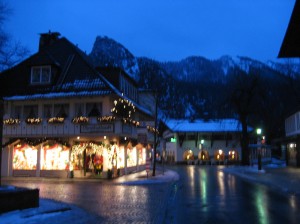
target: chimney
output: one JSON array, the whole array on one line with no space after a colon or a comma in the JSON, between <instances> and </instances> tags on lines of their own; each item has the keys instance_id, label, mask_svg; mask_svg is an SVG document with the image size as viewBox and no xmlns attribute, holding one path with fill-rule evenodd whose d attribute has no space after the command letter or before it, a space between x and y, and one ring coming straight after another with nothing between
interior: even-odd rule
<instances>
[{"instance_id":1,"label":"chimney","mask_svg":"<svg viewBox=\"0 0 300 224\"><path fill-rule=\"evenodd\" d=\"M59 39L60 33L58 32L51 32L50 29L48 33L41 33L40 36L39 47L39 51L51 45L57 40Z\"/></svg>"}]
</instances>

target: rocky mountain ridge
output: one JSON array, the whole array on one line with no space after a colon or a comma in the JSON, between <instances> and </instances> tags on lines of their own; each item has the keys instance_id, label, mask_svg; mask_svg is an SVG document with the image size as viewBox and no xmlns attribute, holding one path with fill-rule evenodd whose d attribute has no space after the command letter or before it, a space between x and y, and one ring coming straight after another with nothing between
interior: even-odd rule
<instances>
[{"instance_id":1,"label":"rocky mountain ridge","mask_svg":"<svg viewBox=\"0 0 300 224\"><path fill-rule=\"evenodd\" d=\"M161 62L144 57L136 57L125 47L119 43L107 37L97 37L92 52L88 55L96 66L109 66L120 67L132 77L137 80L139 87L143 89L152 89L158 91L159 101L159 109L162 117L181 118L205 118L209 119L231 117L239 117L239 111L232 105L234 96L245 100L245 95L254 82L257 93L255 97L249 97L253 100L258 100L262 101L258 103L253 103L253 107L250 112L254 114L254 122L262 122L267 119L274 132L284 130L283 125L284 117L293 107L298 98L300 104L300 95L295 94L297 90L296 80L290 80L291 78L300 80L300 65L299 61L284 60L263 62L247 57L234 57L226 55L214 60L210 60L200 56L194 56L188 57L179 61ZM277 121L277 126L273 127ZM262 113L261 115L257 116L258 113ZM240 96L236 94L244 94Z\"/></svg>"}]
</instances>

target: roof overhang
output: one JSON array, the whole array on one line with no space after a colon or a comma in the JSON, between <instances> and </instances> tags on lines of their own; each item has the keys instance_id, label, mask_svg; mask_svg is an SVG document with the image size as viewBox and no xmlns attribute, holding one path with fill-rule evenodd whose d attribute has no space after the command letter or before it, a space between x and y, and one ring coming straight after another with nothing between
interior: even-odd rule
<instances>
[{"instance_id":1,"label":"roof overhang","mask_svg":"<svg viewBox=\"0 0 300 224\"><path fill-rule=\"evenodd\" d=\"M300 57L300 1L296 0L292 13L283 41L278 56L278 58L296 58Z\"/></svg>"}]
</instances>

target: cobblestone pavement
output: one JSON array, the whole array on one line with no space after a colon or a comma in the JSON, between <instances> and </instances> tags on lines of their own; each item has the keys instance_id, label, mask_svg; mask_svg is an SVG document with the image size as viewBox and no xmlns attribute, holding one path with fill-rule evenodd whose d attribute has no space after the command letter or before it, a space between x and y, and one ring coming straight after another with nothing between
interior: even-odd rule
<instances>
[{"instance_id":1,"label":"cobblestone pavement","mask_svg":"<svg viewBox=\"0 0 300 224\"><path fill-rule=\"evenodd\" d=\"M166 182L158 184L131 185L119 183L115 181L92 180L78 181L47 179L39 179L14 178L12 179L3 181L7 184L31 188L40 188L40 198L48 198L62 202L75 205L89 212L93 215L97 215L96 223L165 223L164 219L167 207L168 199L170 196L172 185L170 182ZM128 178L133 178L129 176Z\"/></svg>"}]
</instances>

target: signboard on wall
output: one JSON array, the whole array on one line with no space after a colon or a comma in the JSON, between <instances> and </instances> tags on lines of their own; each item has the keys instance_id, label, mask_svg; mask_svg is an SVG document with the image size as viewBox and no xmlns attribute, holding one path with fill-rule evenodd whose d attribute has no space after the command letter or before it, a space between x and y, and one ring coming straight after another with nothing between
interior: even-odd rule
<instances>
[{"instance_id":1,"label":"signboard on wall","mask_svg":"<svg viewBox=\"0 0 300 224\"><path fill-rule=\"evenodd\" d=\"M81 125L80 128L80 132L83 133L110 133L114 132L114 124L109 124L110 123L106 124L95 124Z\"/></svg>"}]
</instances>

